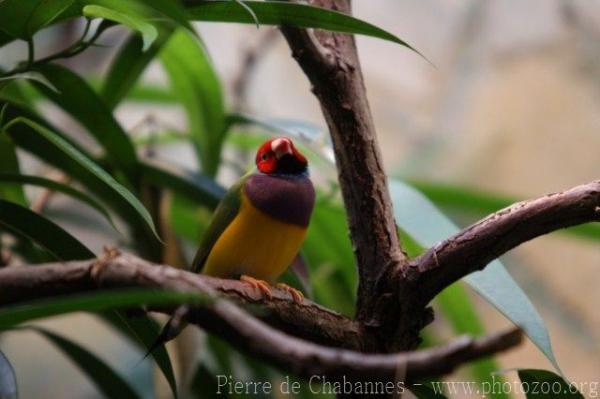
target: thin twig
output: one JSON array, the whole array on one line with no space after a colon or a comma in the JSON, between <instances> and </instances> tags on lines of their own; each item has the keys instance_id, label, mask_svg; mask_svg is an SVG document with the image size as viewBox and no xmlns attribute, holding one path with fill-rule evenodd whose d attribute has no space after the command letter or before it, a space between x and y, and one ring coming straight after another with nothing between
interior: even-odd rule
<instances>
[{"instance_id":1,"label":"thin twig","mask_svg":"<svg viewBox=\"0 0 600 399\"><path fill-rule=\"evenodd\" d=\"M105 30L102 26L98 27L92 36L89 40L85 40L89 29L90 21L88 20L83 34L80 39L70 46L59 52L37 60L32 59L33 53L32 49L28 53L29 57L28 61L25 65L17 67L0 75L2 77L12 76L21 73L26 72L37 66L49 63L55 60L65 58L69 58L79 54L91 46L95 44L96 41Z\"/></svg>"},{"instance_id":2,"label":"thin twig","mask_svg":"<svg viewBox=\"0 0 600 399\"><path fill-rule=\"evenodd\" d=\"M43 188L39 194L32 202L30 208L33 211L37 213L42 213L55 193L55 191L49 188ZM69 176L60 171L55 170L46 177L59 183L67 184L71 180Z\"/></svg>"},{"instance_id":3,"label":"thin twig","mask_svg":"<svg viewBox=\"0 0 600 399\"><path fill-rule=\"evenodd\" d=\"M238 72L233 80L232 88L233 94L233 110L237 112L246 111L247 105L247 92L249 84L253 76L257 63L261 58L271 47L275 42L275 40L278 36L278 29L270 28L259 39L257 44L249 47L244 50L241 63Z\"/></svg>"}]
</instances>

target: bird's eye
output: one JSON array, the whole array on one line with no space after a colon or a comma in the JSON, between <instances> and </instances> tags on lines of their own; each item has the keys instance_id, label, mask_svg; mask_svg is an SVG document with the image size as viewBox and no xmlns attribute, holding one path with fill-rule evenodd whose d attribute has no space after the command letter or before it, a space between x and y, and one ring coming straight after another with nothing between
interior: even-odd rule
<instances>
[{"instance_id":1,"label":"bird's eye","mask_svg":"<svg viewBox=\"0 0 600 399\"><path fill-rule=\"evenodd\" d=\"M263 153L261 157L261 158L263 161L267 160L268 156L267 153Z\"/></svg>"}]
</instances>

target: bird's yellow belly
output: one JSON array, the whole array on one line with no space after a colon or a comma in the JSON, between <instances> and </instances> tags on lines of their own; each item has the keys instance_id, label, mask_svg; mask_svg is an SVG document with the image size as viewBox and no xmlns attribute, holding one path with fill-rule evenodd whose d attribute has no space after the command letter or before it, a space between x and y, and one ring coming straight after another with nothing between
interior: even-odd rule
<instances>
[{"instance_id":1,"label":"bird's yellow belly","mask_svg":"<svg viewBox=\"0 0 600 399\"><path fill-rule=\"evenodd\" d=\"M204 274L224 278L236 278L242 274L272 282L282 274L290 264L300 249L306 233L306 228L299 226L279 221L260 211L256 208L244 197L241 205L240 212L222 234L213 247L204 265Z\"/></svg>"}]
</instances>

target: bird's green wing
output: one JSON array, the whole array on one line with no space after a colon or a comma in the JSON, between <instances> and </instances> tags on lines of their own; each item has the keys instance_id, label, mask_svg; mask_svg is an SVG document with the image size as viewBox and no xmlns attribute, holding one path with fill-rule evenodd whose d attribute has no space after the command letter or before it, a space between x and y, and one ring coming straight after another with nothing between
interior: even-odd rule
<instances>
[{"instance_id":1,"label":"bird's green wing","mask_svg":"<svg viewBox=\"0 0 600 399\"><path fill-rule=\"evenodd\" d=\"M221 201L216 209L210 224L204 235L199 249L192 264L192 271L199 273L202 269L207 258L213 247L221 235L237 215L241 205L241 201L242 189L250 173L241 178L230 188Z\"/></svg>"}]
</instances>

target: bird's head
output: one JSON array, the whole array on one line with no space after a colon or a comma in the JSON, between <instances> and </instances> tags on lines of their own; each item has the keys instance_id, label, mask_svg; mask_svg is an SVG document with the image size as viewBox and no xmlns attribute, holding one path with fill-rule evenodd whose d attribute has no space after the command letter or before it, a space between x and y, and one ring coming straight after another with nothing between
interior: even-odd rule
<instances>
[{"instance_id":1,"label":"bird's head","mask_svg":"<svg viewBox=\"0 0 600 399\"><path fill-rule=\"evenodd\" d=\"M282 137L267 141L258 149L255 162L259 171L266 174L289 174L296 175L306 173L308 165L307 160L295 147L291 139Z\"/></svg>"}]
</instances>

